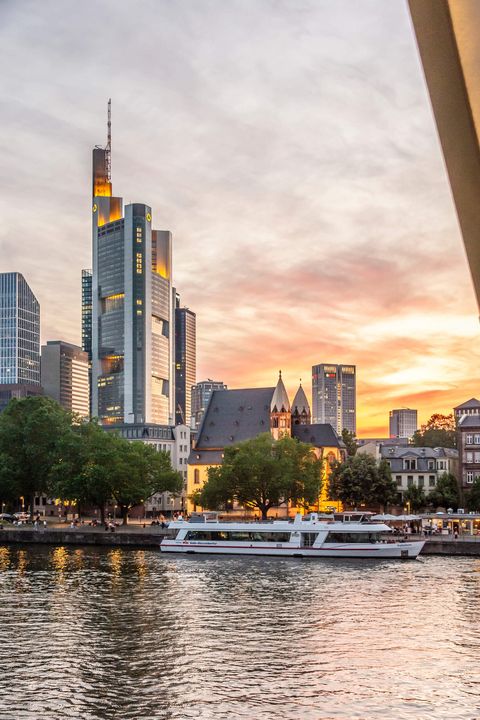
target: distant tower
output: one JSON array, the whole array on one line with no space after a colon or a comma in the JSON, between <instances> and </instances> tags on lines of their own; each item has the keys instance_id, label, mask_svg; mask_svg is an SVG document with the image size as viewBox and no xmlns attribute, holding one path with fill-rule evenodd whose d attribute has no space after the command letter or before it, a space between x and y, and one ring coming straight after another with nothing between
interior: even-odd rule
<instances>
[{"instance_id":1,"label":"distant tower","mask_svg":"<svg viewBox=\"0 0 480 720\"><path fill-rule=\"evenodd\" d=\"M308 401L304 391L300 379L300 384L292 404L292 425L311 425L311 413Z\"/></svg>"},{"instance_id":2,"label":"distant tower","mask_svg":"<svg viewBox=\"0 0 480 720\"><path fill-rule=\"evenodd\" d=\"M278 440L281 436L286 435L291 436L291 408L286 390L282 378L280 370L277 384L272 398L270 410L270 422L271 432L274 439Z\"/></svg>"}]
</instances>

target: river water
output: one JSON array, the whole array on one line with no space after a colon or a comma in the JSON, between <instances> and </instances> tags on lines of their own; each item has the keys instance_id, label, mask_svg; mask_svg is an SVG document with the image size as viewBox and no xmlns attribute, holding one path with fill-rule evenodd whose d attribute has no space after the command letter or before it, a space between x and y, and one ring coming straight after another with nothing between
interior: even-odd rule
<instances>
[{"instance_id":1,"label":"river water","mask_svg":"<svg viewBox=\"0 0 480 720\"><path fill-rule=\"evenodd\" d=\"M315 560L233 557L214 558L166 557L154 551L103 549L0 546L0 719L54 720L201 719L295 720L412 719L458 720L480 718L480 559L427 557L422 561Z\"/></svg>"}]
</instances>

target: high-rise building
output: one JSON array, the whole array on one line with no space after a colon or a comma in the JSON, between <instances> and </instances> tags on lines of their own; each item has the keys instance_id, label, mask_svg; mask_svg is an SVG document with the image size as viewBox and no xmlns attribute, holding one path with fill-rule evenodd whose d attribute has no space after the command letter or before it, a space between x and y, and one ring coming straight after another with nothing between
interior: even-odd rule
<instances>
[{"instance_id":1,"label":"high-rise building","mask_svg":"<svg viewBox=\"0 0 480 720\"><path fill-rule=\"evenodd\" d=\"M190 425L191 419L191 396L192 388L196 382L196 314L186 307L180 307L180 299L177 294L175 313L175 424L183 424Z\"/></svg>"},{"instance_id":2,"label":"high-rise building","mask_svg":"<svg viewBox=\"0 0 480 720\"><path fill-rule=\"evenodd\" d=\"M312 367L312 405L313 423L329 423L340 434L344 428L356 435L356 366L349 365L320 364Z\"/></svg>"},{"instance_id":3,"label":"high-rise building","mask_svg":"<svg viewBox=\"0 0 480 720\"><path fill-rule=\"evenodd\" d=\"M0 410L4 409L11 398L42 394L40 379L40 306L35 296L23 276L17 272L0 273Z\"/></svg>"},{"instance_id":4,"label":"high-rise building","mask_svg":"<svg viewBox=\"0 0 480 720\"><path fill-rule=\"evenodd\" d=\"M93 259L92 282L92 413L102 424L137 423L172 424L174 415L173 350L174 336L171 274L172 256L171 232L152 229L152 207L142 203L129 204L123 209L122 198L112 196L110 123L106 148L96 147L93 151Z\"/></svg>"},{"instance_id":5,"label":"high-rise building","mask_svg":"<svg viewBox=\"0 0 480 720\"><path fill-rule=\"evenodd\" d=\"M226 390L227 386L221 381L216 381L209 379L198 383L191 388L191 411L194 427L198 429L206 410L208 403L213 392L217 390Z\"/></svg>"},{"instance_id":6,"label":"high-rise building","mask_svg":"<svg viewBox=\"0 0 480 720\"><path fill-rule=\"evenodd\" d=\"M91 362L92 356L92 271L88 269L83 269L82 272L82 350L88 354L89 361Z\"/></svg>"},{"instance_id":7,"label":"high-rise building","mask_svg":"<svg viewBox=\"0 0 480 720\"><path fill-rule=\"evenodd\" d=\"M48 341L46 345L42 345L41 360L41 380L45 394L56 400L62 407L83 417L89 417L89 363L88 354L79 347L75 345L61 341Z\"/></svg>"},{"instance_id":8,"label":"high-rise building","mask_svg":"<svg viewBox=\"0 0 480 720\"><path fill-rule=\"evenodd\" d=\"M389 412L389 434L390 438L411 438L418 428L417 419L417 410L413 409L404 408L400 409L395 409Z\"/></svg>"}]
</instances>

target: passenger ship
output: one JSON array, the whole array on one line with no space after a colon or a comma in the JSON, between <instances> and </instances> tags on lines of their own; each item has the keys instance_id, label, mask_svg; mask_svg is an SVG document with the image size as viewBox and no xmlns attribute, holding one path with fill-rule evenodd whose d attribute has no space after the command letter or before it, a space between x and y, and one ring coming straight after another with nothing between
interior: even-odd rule
<instances>
[{"instance_id":1,"label":"passenger ship","mask_svg":"<svg viewBox=\"0 0 480 720\"><path fill-rule=\"evenodd\" d=\"M383 523L368 521L368 515L360 513L346 513L341 516L320 516L314 513L304 516L297 514L293 520L266 522L219 522L214 513L194 514L189 522L181 520L170 523L169 529L177 531L174 538L164 538L160 546L162 552L201 554L238 554L284 556L306 558L334 557L353 558L397 558L402 559L417 558L424 545L424 541L412 542L394 538L390 528Z\"/></svg>"}]
</instances>

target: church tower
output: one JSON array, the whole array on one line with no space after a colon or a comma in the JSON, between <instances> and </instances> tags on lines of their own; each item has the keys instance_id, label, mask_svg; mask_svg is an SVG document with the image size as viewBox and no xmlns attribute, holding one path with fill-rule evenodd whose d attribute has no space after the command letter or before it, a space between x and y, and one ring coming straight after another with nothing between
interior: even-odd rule
<instances>
[{"instance_id":1,"label":"church tower","mask_svg":"<svg viewBox=\"0 0 480 720\"><path fill-rule=\"evenodd\" d=\"M281 436L286 435L291 436L291 408L286 390L282 380L281 371L279 373L279 379L272 398L270 410L270 425L272 436L277 441Z\"/></svg>"},{"instance_id":2,"label":"church tower","mask_svg":"<svg viewBox=\"0 0 480 720\"><path fill-rule=\"evenodd\" d=\"M292 404L292 425L311 425L311 413L308 401L304 391L300 379L300 384Z\"/></svg>"}]
</instances>

